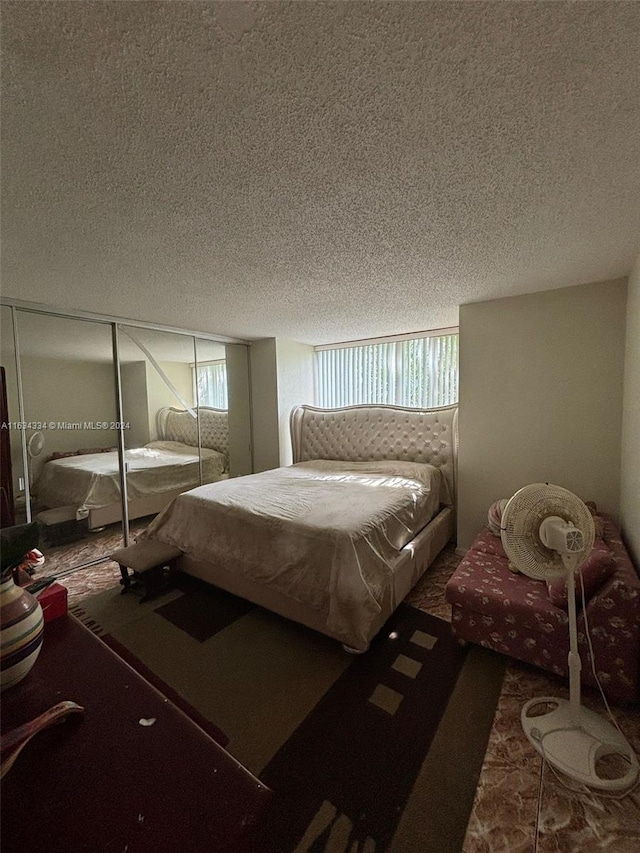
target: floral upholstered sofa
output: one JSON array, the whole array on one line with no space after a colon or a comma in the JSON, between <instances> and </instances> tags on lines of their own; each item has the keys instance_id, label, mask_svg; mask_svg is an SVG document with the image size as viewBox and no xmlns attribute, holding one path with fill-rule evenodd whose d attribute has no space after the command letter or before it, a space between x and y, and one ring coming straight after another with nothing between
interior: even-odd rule
<instances>
[{"instance_id":1,"label":"floral upholstered sofa","mask_svg":"<svg viewBox=\"0 0 640 853\"><path fill-rule=\"evenodd\" d=\"M452 633L460 639L473 642L563 676L568 676L567 660L569 641L566 582L535 580L510 569L500 538L484 527L447 584L445 594L452 607ZM640 679L640 581L620 536L620 530L611 518L602 515L601 537L597 538L592 555L582 568L587 608L582 607L581 583L577 580L578 633L579 649L582 662L582 684L595 686L585 628L585 610L593 646L598 677L608 698L626 703L638 702Z\"/></svg>"}]
</instances>

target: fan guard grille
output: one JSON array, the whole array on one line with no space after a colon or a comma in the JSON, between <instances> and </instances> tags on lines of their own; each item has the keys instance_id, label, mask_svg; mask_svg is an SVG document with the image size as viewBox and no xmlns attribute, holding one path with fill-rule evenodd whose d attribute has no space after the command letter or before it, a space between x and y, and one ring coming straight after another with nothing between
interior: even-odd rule
<instances>
[{"instance_id":1,"label":"fan guard grille","mask_svg":"<svg viewBox=\"0 0 640 853\"><path fill-rule=\"evenodd\" d=\"M539 532L542 521L550 516L558 516L578 528L583 534L585 547L577 559L576 568L589 556L594 542L595 530L592 515L581 499L567 489L550 484L536 483L524 487L515 493L504 509L501 521L501 537L504 548L509 558L522 573L535 579L550 579L564 575L567 571L561 555L557 551L547 548L540 539Z\"/></svg>"},{"instance_id":2,"label":"fan guard grille","mask_svg":"<svg viewBox=\"0 0 640 853\"><path fill-rule=\"evenodd\" d=\"M30 457L35 458L41 454L44 448L44 437L42 431L36 431L32 433L27 442L27 450Z\"/></svg>"}]
</instances>

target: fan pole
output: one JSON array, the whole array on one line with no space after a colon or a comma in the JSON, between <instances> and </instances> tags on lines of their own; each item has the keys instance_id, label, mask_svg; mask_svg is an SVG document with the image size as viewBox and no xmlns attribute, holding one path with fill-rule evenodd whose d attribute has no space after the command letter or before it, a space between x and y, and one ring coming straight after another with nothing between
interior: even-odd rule
<instances>
[{"instance_id":1,"label":"fan pole","mask_svg":"<svg viewBox=\"0 0 640 853\"><path fill-rule=\"evenodd\" d=\"M569 642L568 660L570 700L549 696L530 699L521 710L521 722L526 736L537 752L557 770L589 787L613 791L630 791L640 776L640 767L636 754L618 727L588 708L581 707L580 694L581 663L578 646L575 569L591 550L594 537L594 523L590 512L581 500L567 490L548 484L532 484L518 491L505 506L501 521L501 537L506 553L522 572L538 580L559 575L559 557L566 576L568 604ZM607 756L613 756L614 764L599 764Z\"/></svg>"},{"instance_id":2,"label":"fan pole","mask_svg":"<svg viewBox=\"0 0 640 853\"><path fill-rule=\"evenodd\" d=\"M568 573L567 583L570 649L568 656L568 660L570 691L570 710L572 725L579 726L581 718L580 676L581 670L581 661L578 649L576 604L575 599L575 586L574 565L570 565Z\"/></svg>"}]
</instances>

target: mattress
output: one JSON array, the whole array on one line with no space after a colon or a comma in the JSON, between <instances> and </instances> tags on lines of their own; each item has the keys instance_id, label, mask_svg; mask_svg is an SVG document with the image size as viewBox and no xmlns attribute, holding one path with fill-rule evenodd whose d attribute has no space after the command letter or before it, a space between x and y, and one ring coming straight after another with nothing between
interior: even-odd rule
<instances>
[{"instance_id":1,"label":"mattress","mask_svg":"<svg viewBox=\"0 0 640 853\"><path fill-rule=\"evenodd\" d=\"M77 507L76 518L81 519L87 517L90 511L121 502L118 452L108 452L68 457L46 463L34 489L35 496L40 504L52 508L69 505ZM130 501L180 489L188 490L200 483L200 468L198 448L172 441L156 441L140 448L125 451L127 470L127 494ZM214 450L202 448L202 474L205 482L213 482L224 474L227 456Z\"/></svg>"},{"instance_id":2,"label":"mattress","mask_svg":"<svg viewBox=\"0 0 640 853\"><path fill-rule=\"evenodd\" d=\"M367 638L370 625L376 620L393 584L394 565L400 552L445 504L451 501L442 471L428 464L399 461L354 462L314 460L197 488L178 496L149 526L143 535L175 546L197 559L220 565L256 583L269 585L287 597L327 615L327 627L339 634Z\"/></svg>"}]
</instances>

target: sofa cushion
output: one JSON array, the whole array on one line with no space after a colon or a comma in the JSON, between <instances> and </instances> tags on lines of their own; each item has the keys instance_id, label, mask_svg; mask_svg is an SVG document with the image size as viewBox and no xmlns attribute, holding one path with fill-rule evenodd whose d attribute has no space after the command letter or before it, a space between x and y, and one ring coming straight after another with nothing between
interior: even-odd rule
<instances>
[{"instance_id":1,"label":"sofa cushion","mask_svg":"<svg viewBox=\"0 0 640 853\"><path fill-rule=\"evenodd\" d=\"M546 582L509 571L507 557L480 551L479 536L446 585L446 598L450 604L462 606L467 610L482 616L485 625L490 626L492 618L504 618L506 613L524 632L536 632L540 630L551 633L557 625L566 626L568 619L566 612L552 605L549 599Z\"/></svg>"},{"instance_id":2,"label":"sofa cushion","mask_svg":"<svg viewBox=\"0 0 640 853\"><path fill-rule=\"evenodd\" d=\"M452 631L454 636L521 660L562 676L568 674L569 631L567 610L551 603L546 583L510 571L500 541L485 528L478 536L446 585L446 599L452 606ZM615 565L611 573L593 592L586 608L581 608L577 615L578 644L583 666L582 678L586 686L597 686L592 667L596 667L598 680L609 697L626 703L638 701L638 687L640 683L640 580L622 540L619 527L609 516L603 515L603 537L598 542L597 552L602 553L602 544L610 550ZM587 611L593 649L586 639L585 618ZM606 562L610 558L599 556L596 562ZM595 661L591 660L592 649Z\"/></svg>"},{"instance_id":3,"label":"sofa cushion","mask_svg":"<svg viewBox=\"0 0 640 853\"><path fill-rule=\"evenodd\" d=\"M579 606L582 602L582 585L584 585L584 597L587 602L592 595L615 570L615 557L602 539L596 541L589 557L574 574L575 580L575 600ZM550 601L556 606L568 610L567 582L565 577L559 577L547 582ZM582 584L579 578L582 574Z\"/></svg>"}]
</instances>

